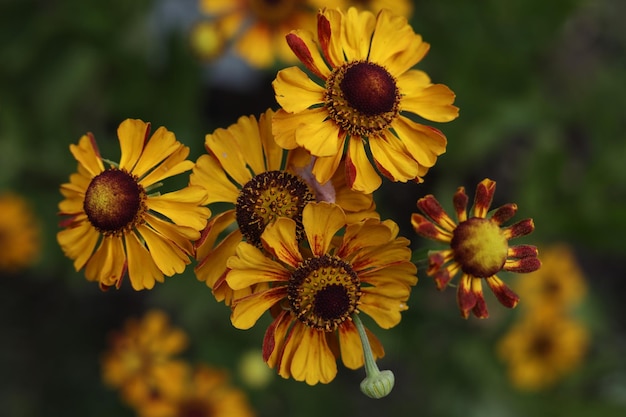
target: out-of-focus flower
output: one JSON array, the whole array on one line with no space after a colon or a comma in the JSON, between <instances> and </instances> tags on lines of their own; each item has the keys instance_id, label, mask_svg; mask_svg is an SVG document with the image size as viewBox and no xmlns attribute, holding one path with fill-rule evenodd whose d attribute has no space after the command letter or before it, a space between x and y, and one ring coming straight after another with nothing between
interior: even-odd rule
<instances>
[{"instance_id":1,"label":"out-of-focus flower","mask_svg":"<svg viewBox=\"0 0 626 417\"><path fill-rule=\"evenodd\" d=\"M225 40L223 37L223 33L220 29L219 25L214 22L208 21L200 21L193 26L190 33L190 42L192 50L201 61L210 61L220 56L225 48Z\"/></svg>"},{"instance_id":2,"label":"out-of-focus flower","mask_svg":"<svg viewBox=\"0 0 626 417\"><path fill-rule=\"evenodd\" d=\"M0 271L9 273L16 272L31 265L38 260L41 243L41 236L40 225L29 203L21 196L12 192L5 192L0 195Z\"/></svg>"},{"instance_id":3,"label":"out-of-focus flower","mask_svg":"<svg viewBox=\"0 0 626 417\"><path fill-rule=\"evenodd\" d=\"M107 350L103 355L101 360L103 381L108 386L119 390L122 397L128 404L136 406L149 401L155 392L166 391L168 392L178 390L187 376L188 368L186 363L176 358L188 345L187 335L180 329L171 327L167 316L164 312L157 310L148 311L141 319L134 318L127 320L123 328L111 334Z\"/></svg>"},{"instance_id":4,"label":"out-of-focus flower","mask_svg":"<svg viewBox=\"0 0 626 417\"><path fill-rule=\"evenodd\" d=\"M234 44L234 49L240 57L254 67L261 68L267 68L273 65L278 61L287 62L294 62L295 58L286 43L284 37L292 29L301 27L314 28L314 17L316 9L310 6L306 0L280 0L276 1L256 0L199 0L200 11L219 28L222 37L227 41L232 40Z\"/></svg>"},{"instance_id":5,"label":"out-of-focus flower","mask_svg":"<svg viewBox=\"0 0 626 417\"><path fill-rule=\"evenodd\" d=\"M425 72L411 68L425 56L430 46L411 28L406 19L385 9L375 15L368 11L360 12L351 7L345 14L338 10L326 9L318 12L317 35L307 30L295 30L287 35L287 42L295 54L310 72L320 80L319 85L297 66L279 71L273 83L277 101L283 107L273 116L273 131L277 142L287 150L302 146L316 157L312 172L321 184L327 183L342 161L345 147L346 156L344 164L348 185L355 190L371 193L381 185L381 178L370 163L367 147L379 172L393 181L420 181L439 156L446 151L447 139L439 130L413 121L408 114L414 114L435 122L448 122L458 117L458 108L452 105L455 95L446 85L433 83Z\"/></svg>"},{"instance_id":6,"label":"out-of-focus flower","mask_svg":"<svg viewBox=\"0 0 626 417\"><path fill-rule=\"evenodd\" d=\"M340 356L346 368L357 369L364 364L364 345L355 324L354 316L364 312L385 330L400 323L402 311L406 310L411 288L417 282L408 239L397 237L398 227L394 222L371 219L347 225L343 210L333 203L310 203L304 208L302 221L307 247L301 247L297 237L297 223L290 218L280 218L266 228L261 238L266 253L250 243L242 242L237 247L237 254L228 260L227 282L235 290L257 284L263 284L269 287L234 301L231 319L234 326L241 329L247 329L253 326L264 312L270 310L274 318L266 332L263 344L263 357L270 367L277 369L279 375L311 384L329 383L337 374L337 360ZM379 341L371 332L363 330L363 335L370 345L374 357L383 357L384 351Z\"/></svg>"},{"instance_id":7,"label":"out-of-focus flower","mask_svg":"<svg viewBox=\"0 0 626 417\"><path fill-rule=\"evenodd\" d=\"M263 360L262 357L262 351L259 349L253 349L243 354L239 361L238 368L238 372L242 381L247 385L253 388L260 389L268 385L274 375Z\"/></svg>"},{"instance_id":8,"label":"out-of-focus flower","mask_svg":"<svg viewBox=\"0 0 626 417\"><path fill-rule=\"evenodd\" d=\"M393 10L395 14L406 17L407 19L411 17L413 10L413 0L309 0L310 3L319 9L326 8L338 8L346 11L350 7L355 7L360 10L368 10L375 13L385 9Z\"/></svg>"},{"instance_id":9,"label":"out-of-focus flower","mask_svg":"<svg viewBox=\"0 0 626 417\"><path fill-rule=\"evenodd\" d=\"M541 250L542 265L539 270L528 275L516 282L515 290L524 300L524 306L529 309L534 309L544 305L549 305L554 308L566 311L576 306L583 298L588 290L583 274L572 250L567 244L558 244Z\"/></svg>"},{"instance_id":10,"label":"out-of-focus flower","mask_svg":"<svg viewBox=\"0 0 626 417\"><path fill-rule=\"evenodd\" d=\"M498 343L497 350L499 356L507 365L509 378L513 385L524 390L538 390L551 386L579 366L583 360L588 348L589 340L588 331L584 324L563 314L556 313L554 309L547 305L547 308L539 308L523 316L520 321L513 325Z\"/></svg>"},{"instance_id":11,"label":"out-of-focus flower","mask_svg":"<svg viewBox=\"0 0 626 417\"><path fill-rule=\"evenodd\" d=\"M66 256L74 260L74 266L77 271L84 268L87 280L99 282L100 288L119 287L127 271L134 290L151 289L156 281L163 282L164 277L183 272L193 252L192 241L198 238L210 215L210 210L200 205L207 195L202 187L190 186L165 194L154 192L163 180L190 170L195 164L187 159L190 149L177 141L173 133L160 126L150 138L150 123L128 118L119 125L118 134L121 150L121 158L118 164L102 158L92 134L83 135L77 145L70 145L70 151L79 163L77 173L70 175L70 182L61 186L61 192L65 198L59 205L60 215L65 217L60 224L64 229L57 234L57 240Z\"/></svg>"},{"instance_id":12,"label":"out-of-focus flower","mask_svg":"<svg viewBox=\"0 0 626 417\"><path fill-rule=\"evenodd\" d=\"M140 417L251 417L255 415L249 404L244 392L233 386L229 382L227 372L217 370L205 365L199 365L194 369L193 374L176 386L171 384L158 391L154 392L151 398L135 407Z\"/></svg>"},{"instance_id":13,"label":"out-of-focus flower","mask_svg":"<svg viewBox=\"0 0 626 417\"><path fill-rule=\"evenodd\" d=\"M449 248L429 252L429 267L426 274L433 277L439 290L445 289L452 278L460 272L461 276L457 292L457 300L462 316L466 319L471 312L479 318L489 317L482 289L483 280L487 283L497 298L505 306L513 309L517 304L520 298L503 283L496 275L499 271L508 271L526 273L537 270L541 264L537 256L538 252L535 246L527 245L509 246L509 240L529 234L535 229L533 219L525 219L507 227L500 227L517 213L517 204L507 204L496 209L488 219L487 216L495 191L496 183L488 178L478 184L475 195L472 216L468 218L467 206L468 200L464 187L459 187L453 198L457 221L452 220L433 195L428 195L418 200L417 206L425 216L414 213L411 220L414 229L421 236L448 244Z\"/></svg>"},{"instance_id":14,"label":"out-of-focus flower","mask_svg":"<svg viewBox=\"0 0 626 417\"><path fill-rule=\"evenodd\" d=\"M286 152L276 144L271 132L272 109L268 110L257 119L253 116L242 116L237 122L226 129L218 129L212 134L206 136L205 146L208 153L199 158L190 178L190 184L205 187L208 196L204 204L225 203L232 207L212 218L196 243L198 264L195 269L196 277L212 289L216 299L230 305L233 297L240 298L250 293L253 288L242 288L234 294L224 280L227 259L234 254L236 246L243 240L261 248L261 236L267 225L282 217L288 217L296 222L298 239L304 238L301 219L303 209L309 202L322 200L335 202L343 208L352 222L371 217L378 218L372 196L352 191L346 186L345 179L340 173L324 186L319 186L310 173L310 156L302 149Z\"/></svg>"}]
</instances>

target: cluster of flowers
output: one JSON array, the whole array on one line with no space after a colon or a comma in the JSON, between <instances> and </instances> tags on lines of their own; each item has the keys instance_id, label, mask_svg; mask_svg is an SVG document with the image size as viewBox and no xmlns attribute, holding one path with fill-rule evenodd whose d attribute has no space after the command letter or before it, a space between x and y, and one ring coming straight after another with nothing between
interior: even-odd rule
<instances>
[{"instance_id":1,"label":"cluster of flowers","mask_svg":"<svg viewBox=\"0 0 626 417\"><path fill-rule=\"evenodd\" d=\"M509 379L515 387L528 391L541 390L552 386L574 370L581 364L588 349L590 338L588 327L576 316L587 292L586 283L581 270L570 247L564 244L558 244L542 250L542 268L528 275L515 286L516 290L525 300L520 316L516 318L512 326L499 342L497 347L500 358L506 363Z\"/></svg>"},{"instance_id":2,"label":"cluster of flowers","mask_svg":"<svg viewBox=\"0 0 626 417\"><path fill-rule=\"evenodd\" d=\"M352 9L320 9L315 30L291 30L286 36L287 45L310 74L295 66L279 70L273 83L279 109L241 118L234 124L205 136L206 153L194 162L186 159L190 149L177 141L173 133L161 127L150 136L150 125L140 120L126 119L117 130L122 153L119 163L103 159L91 133L69 148L79 164L78 171L60 189L65 198L59 205L64 229L58 233L58 242L77 270L84 269L87 280L98 282L102 288L119 287L127 274L134 290L148 289L183 270L195 258L195 275L210 287L216 299L232 307L231 324L247 330L268 310L273 318L263 340L263 359L282 376L311 384L328 383L336 377L338 358L350 370L364 366L367 376L360 388L369 396L377 398L387 395L393 386L393 373L379 371L374 360L385 355L381 343L361 322L363 312L384 330L398 325L418 275L409 243L393 220L381 220L373 198L384 177L394 182L420 182L446 148L447 140L441 131L413 120L417 116L436 122L449 122L458 116L454 93L444 84L434 84L422 70L411 69L427 54L429 47L403 18L385 9L376 14ZM461 316L488 317L481 284L484 279L503 305L514 308L519 298L495 275L500 271L530 272L540 268L536 247L525 245L509 247L509 240L530 233L535 226L529 218L506 228L501 226L516 214L516 204L504 205L488 215L496 184L488 178L479 184L471 211L463 187L454 195L455 223L430 194L416 203L422 214L413 214L412 223L417 234L448 244L448 249L429 253L428 273L442 290L461 271L457 294ZM161 195L157 189L163 180L191 170L187 187Z\"/></svg>"},{"instance_id":3,"label":"cluster of flowers","mask_svg":"<svg viewBox=\"0 0 626 417\"><path fill-rule=\"evenodd\" d=\"M127 319L123 329L111 333L107 350L102 356L102 369L103 379L106 385L118 391L122 400L135 411L138 417L212 416L217 417L254 417L244 392L229 384L228 373L203 364L193 366L178 356L184 351L188 343L188 335L180 329L172 327L166 314L159 310L151 310L146 313L144 317Z\"/></svg>"}]
</instances>

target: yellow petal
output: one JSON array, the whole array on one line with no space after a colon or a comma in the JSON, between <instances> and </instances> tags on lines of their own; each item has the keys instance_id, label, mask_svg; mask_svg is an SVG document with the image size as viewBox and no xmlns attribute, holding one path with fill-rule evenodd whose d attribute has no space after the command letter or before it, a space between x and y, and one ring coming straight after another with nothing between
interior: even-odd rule
<instances>
[{"instance_id":1,"label":"yellow petal","mask_svg":"<svg viewBox=\"0 0 626 417\"><path fill-rule=\"evenodd\" d=\"M335 174L342 159L343 152L337 152L336 154L326 157L316 157L312 171L316 179L319 184L326 184ZM339 147L343 149L347 134L343 132L340 137L340 143Z\"/></svg>"},{"instance_id":2,"label":"yellow petal","mask_svg":"<svg viewBox=\"0 0 626 417\"><path fill-rule=\"evenodd\" d=\"M345 224L345 215L342 209L337 205L324 202L318 203L310 203L306 205L303 211L303 224L311 250L314 256L320 256L326 253L334 236Z\"/></svg>"},{"instance_id":3,"label":"yellow petal","mask_svg":"<svg viewBox=\"0 0 626 417\"><path fill-rule=\"evenodd\" d=\"M212 251L216 245L217 239L228 229L234 229L235 231L239 231L236 224L236 212L234 209L230 209L219 214L211 218L204 229L201 233L201 237L195 242L196 250L196 258L199 262Z\"/></svg>"},{"instance_id":4,"label":"yellow petal","mask_svg":"<svg viewBox=\"0 0 626 417\"><path fill-rule=\"evenodd\" d=\"M364 360L363 347L356 327L351 320L346 320L338 329L339 340L340 344L341 358L344 365L349 369L357 369L364 365Z\"/></svg>"},{"instance_id":5,"label":"yellow petal","mask_svg":"<svg viewBox=\"0 0 626 417\"><path fill-rule=\"evenodd\" d=\"M309 70L318 77L325 80L330 75L330 71L319 51L317 42L314 38L313 34L310 30L297 29L289 32L286 36L286 43L292 51L304 65Z\"/></svg>"},{"instance_id":6,"label":"yellow petal","mask_svg":"<svg viewBox=\"0 0 626 417\"><path fill-rule=\"evenodd\" d=\"M401 116L394 121L392 126L410 154L420 165L427 167L431 167L436 163L437 157L446 152L447 139L441 132L436 129L420 124L416 123L405 117Z\"/></svg>"},{"instance_id":7,"label":"yellow petal","mask_svg":"<svg viewBox=\"0 0 626 417\"><path fill-rule=\"evenodd\" d=\"M268 225L264 231L261 238L265 249L278 259L286 264L296 268L303 259L299 249L298 242L296 238L296 225L295 221L289 218L282 217L277 219L274 223Z\"/></svg>"},{"instance_id":8,"label":"yellow petal","mask_svg":"<svg viewBox=\"0 0 626 417\"><path fill-rule=\"evenodd\" d=\"M348 225L343 236L342 242L337 252L337 256L344 257L348 257L366 247L381 245L385 244L391 240L391 230L383 223L375 219L369 219L364 222Z\"/></svg>"},{"instance_id":9,"label":"yellow petal","mask_svg":"<svg viewBox=\"0 0 626 417\"><path fill-rule=\"evenodd\" d=\"M204 228L211 213L208 208L199 206L202 201L206 199L206 190L198 186L189 186L182 189L161 195L148 198L146 203L148 208L165 216L177 225L191 228L198 231Z\"/></svg>"},{"instance_id":10,"label":"yellow petal","mask_svg":"<svg viewBox=\"0 0 626 417\"><path fill-rule=\"evenodd\" d=\"M184 147L180 147L168 157L139 181L140 185L147 187L160 182L164 179L171 177L190 170L194 167L193 161L185 160L189 153L189 148Z\"/></svg>"},{"instance_id":11,"label":"yellow petal","mask_svg":"<svg viewBox=\"0 0 626 417\"><path fill-rule=\"evenodd\" d=\"M173 242L160 235L145 225L141 225L136 228L146 243L149 251L156 265L165 275L170 276L182 273L185 269L186 265L190 262L188 254L179 247Z\"/></svg>"},{"instance_id":12,"label":"yellow petal","mask_svg":"<svg viewBox=\"0 0 626 417\"><path fill-rule=\"evenodd\" d=\"M321 157L332 156L343 153L344 136L337 124L329 120L325 120L327 116L326 110L322 108L308 112L316 118L310 118L304 124L300 124L296 131L296 140L297 144L305 148L314 156Z\"/></svg>"},{"instance_id":13,"label":"yellow petal","mask_svg":"<svg viewBox=\"0 0 626 417\"><path fill-rule=\"evenodd\" d=\"M90 177L93 177L104 171L104 166L99 153L94 137L90 134L84 135L80 138L78 145L70 144L70 150L75 159L88 171Z\"/></svg>"},{"instance_id":14,"label":"yellow petal","mask_svg":"<svg viewBox=\"0 0 626 417\"><path fill-rule=\"evenodd\" d=\"M297 67L291 67L279 71L275 79L272 83L276 95L276 99L280 106L286 111L290 113L297 113L317 104L323 103L325 89L310 79L302 70Z\"/></svg>"},{"instance_id":15,"label":"yellow petal","mask_svg":"<svg viewBox=\"0 0 626 417\"><path fill-rule=\"evenodd\" d=\"M337 9L326 8L318 14L318 41L325 52L326 57L333 68L340 66L344 61L344 53L343 49L344 45L343 41L344 37L343 33L344 29L342 21L344 17L342 12Z\"/></svg>"},{"instance_id":16,"label":"yellow petal","mask_svg":"<svg viewBox=\"0 0 626 417\"><path fill-rule=\"evenodd\" d=\"M227 262L227 265L231 270L226 278L229 286L235 290L242 289L261 282L288 281L290 274L282 265L272 260L266 256L258 249L252 245L246 242L241 242L237 247L236 252L236 256L230 257Z\"/></svg>"},{"instance_id":17,"label":"yellow petal","mask_svg":"<svg viewBox=\"0 0 626 417\"><path fill-rule=\"evenodd\" d=\"M285 351L292 354L290 372L294 379L298 381L304 381L309 385L314 385L318 383L328 383L333 380L337 373L337 368L336 359L329 347L326 341L326 336L325 332L303 326L300 341L293 337L288 341ZM289 345L297 345L298 348L288 349Z\"/></svg>"},{"instance_id":18,"label":"yellow petal","mask_svg":"<svg viewBox=\"0 0 626 417\"><path fill-rule=\"evenodd\" d=\"M398 238L383 245L365 247L359 251L353 254L351 263L356 272L371 270L375 270L401 262L405 262L411 260L411 249L407 246L411 243L406 238Z\"/></svg>"},{"instance_id":19,"label":"yellow petal","mask_svg":"<svg viewBox=\"0 0 626 417\"><path fill-rule=\"evenodd\" d=\"M413 69L404 73L397 78L396 84L399 90L400 95L404 97L412 97L421 93L424 89L432 84L429 76L424 71Z\"/></svg>"},{"instance_id":20,"label":"yellow petal","mask_svg":"<svg viewBox=\"0 0 626 417\"><path fill-rule=\"evenodd\" d=\"M266 291L254 293L246 297L234 301L232 309L231 319L232 325L239 329L249 329L254 325L264 312L268 310L275 304L279 302L287 296L287 286L281 286L272 288Z\"/></svg>"},{"instance_id":21,"label":"yellow petal","mask_svg":"<svg viewBox=\"0 0 626 417\"><path fill-rule=\"evenodd\" d=\"M227 259L236 254L236 247L242 240L242 236L240 230L236 229L225 237L220 243L204 256L200 260L198 264L195 268L195 273L198 280L204 281L209 288L214 288L215 283L227 272Z\"/></svg>"},{"instance_id":22,"label":"yellow petal","mask_svg":"<svg viewBox=\"0 0 626 417\"><path fill-rule=\"evenodd\" d=\"M263 151L258 122L255 116L241 116L234 125L229 126L227 130L231 133L238 145L239 149L246 150L242 154L246 162L255 174L258 174L266 171L264 156Z\"/></svg>"},{"instance_id":23,"label":"yellow petal","mask_svg":"<svg viewBox=\"0 0 626 417\"><path fill-rule=\"evenodd\" d=\"M173 154L178 154L176 159L180 160L181 155L183 160L186 158L189 152L189 148L183 145L176 140L174 133L169 131L163 127L159 127L154 133L146 144L140 158L131 172L141 178L147 173Z\"/></svg>"},{"instance_id":24,"label":"yellow petal","mask_svg":"<svg viewBox=\"0 0 626 417\"><path fill-rule=\"evenodd\" d=\"M369 143L372 155L380 171L384 173L386 177L394 181L405 182L414 179L418 174L418 164L409 154L398 138L388 131L385 130L382 137L369 137Z\"/></svg>"},{"instance_id":25,"label":"yellow petal","mask_svg":"<svg viewBox=\"0 0 626 417\"><path fill-rule=\"evenodd\" d=\"M362 60L366 60L370 51L370 41L376 25L376 19L373 13L369 11L359 11L355 8L350 8L343 18L343 38L341 43L347 62Z\"/></svg>"},{"instance_id":26,"label":"yellow petal","mask_svg":"<svg viewBox=\"0 0 626 417\"><path fill-rule=\"evenodd\" d=\"M114 286L118 284L122 277L125 270L126 258L121 238L117 237L104 237L100 246L86 264L85 273L86 278L90 281L96 281L101 283L101 285Z\"/></svg>"},{"instance_id":27,"label":"yellow petal","mask_svg":"<svg viewBox=\"0 0 626 417\"><path fill-rule=\"evenodd\" d=\"M457 107L452 105L455 99L455 95L450 88L443 84L434 84L424 88L420 91L402 97L401 102L402 110L416 114L428 120L439 122L448 122L458 117L459 111Z\"/></svg>"},{"instance_id":28,"label":"yellow petal","mask_svg":"<svg viewBox=\"0 0 626 417\"><path fill-rule=\"evenodd\" d=\"M191 241L199 236L199 234L196 230L176 225L155 216L149 215L146 218L146 223L159 235L164 239L170 241L179 248L183 250L185 253L190 254L193 252L193 246Z\"/></svg>"},{"instance_id":29,"label":"yellow petal","mask_svg":"<svg viewBox=\"0 0 626 417\"><path fill-rule=\"evenodd\" d=\"M130 172L134 169L135 165L142 154L147 136L149 134L150 124L137 119L125 119L119 126L117 132L120 144L121 151L120 168L125 169Z\"/></svg>"},{"instance_id":30,"label":"yellow petal","mask_svg":"<svg viewBox=\"0 0 626 417\"><path fill-rule=\"evenodd\" d=\"M208 155L201 155L198 159L189 179L190 184L201 186L207 190L207 197L203 204L208 204L216 202L226 202L234 204L236 201L240 191L226 175L223 168L214 156Z\"/></svg>"},{"instance_id":31,"label":"yellow petal","mask_svg":"<svg viewBox=\"0 0 626 417\"><path fill-rule=\"evenodd\" d=\"M272 120L275 113L272 109L269 109L259 117L259 130L263 151L265 158L266 171L279 170L283 168L283 162L285 158L285 151L276 142L272 133Z\"/></svg>"},{"instance_id":32,"label":"yellow petal","mask_svg":"<svg viewBox=\"0 0 626 417\"><path fill-rule=\"evenodd\" d=\"M252 177L247 165L241 149L238 145L237 139L233 136L232 132L227 129L218 128L212 134L206 135L205 142L205 146L219 162L223 169L228 175L241 185L246 184Z\"/></svg>"},{"instance_id":33,"label":"yellow petal","mask_svg":"<svg viewBox=\"0 0 626 417\"><path fill-rule=\"evenodd\" d=\"M66 256L74 260L74 267L76 271L82 269L91 256L98 241L100 235L86 219L75 226L58 232L57 236L57 240L63 251Z\"/></svg>"},{"instance_id":34,"label":"yellow petal","mask_svg":"<svg viewBox=\"0 0 626 417\"><path fill-rule=\"evenodd\" d=\"M156 265L147 249L141 243L135 233L130 233L125 236L125 240L128 260L128 273L132 286L134 290L151 289L154 287L156 281L163 282L164 279L163 274Z\"/></svg>"},{"instance_id":35,"label":"yellow petal","mask_svg":"<svg viewBox=\"0 0 626 417\"><path fill-rule=\"evenodd\" d=\"M382 180L371 164L364 149L363 140L359 137L350 137L348 148L348 154L345 163L347 184L354 190L360 191L368 194L372 193L382 185Z\"/></svg>"},{"instance_id":36,"label":"yellow petal","mask_svg":"<svg viewBox=\"0 0 626 417\"><path fill-rule=\"evenodd\" d=\"M362 290L361 303L359 306L359 310L371 316L374 320L381 328L386 329L393 327L399 323L401 319L401 315L400 312L405 310L408 308L405 302L394 298L386 297L377 293L369 287L364 287Z\"/></svg>"},{"instance_id":37,"label":"yellow petal","mask_svg":"<svg viewBox=\"0 0 626 417\"><path fill-rule=\"evenodd\" d=\"M383 268L367 271L359 272L359 279L363 282L378 288L380 292L386 294L387 296L401 298L407 296L411 286L413 286L417 283L418 279L416 275L417 269L412 262L406 261L392 265L388 265Z\"/></svg>"}]
</instances>

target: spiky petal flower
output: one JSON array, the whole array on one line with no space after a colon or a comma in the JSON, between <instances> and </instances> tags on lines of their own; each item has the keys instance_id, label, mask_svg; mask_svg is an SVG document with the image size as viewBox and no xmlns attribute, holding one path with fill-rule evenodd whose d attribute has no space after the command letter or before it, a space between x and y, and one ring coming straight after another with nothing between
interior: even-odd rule
<instances>
[{"instance_id":1,"label":"spiky petal flower","mask_svg":"<svg viewBox=\"0 0 626 417\"><path fill-rule=\"evenodd\" d=\"M482 290L482 282L485 281L502 305L513 309L520 299L496 274L501 271L508 271L526 273L537 270L540 266L536 247L529 245L509 246L509 240L529 234L535 229L533 219L525 219L507 227L502 227L503 223L511 219L517 211L517 204L507 204L500 207L487 217L495 191L496 183L488 178L478 184L470 218L467 211L468 198L463 187L459 188L452 199L457 219L457 223L446 213L434 196L428 195L418 200L417 206L424 215L413 213L411 220L414 230L421 236L448 244L450 248L430 252L427 274L434 278L439 291L445 289L453 278L460 273L461 277L457 288L457 300L462 316L466 319L471 312L479 318L488 318L488 312Z\"/></svg>"}]
</instances>

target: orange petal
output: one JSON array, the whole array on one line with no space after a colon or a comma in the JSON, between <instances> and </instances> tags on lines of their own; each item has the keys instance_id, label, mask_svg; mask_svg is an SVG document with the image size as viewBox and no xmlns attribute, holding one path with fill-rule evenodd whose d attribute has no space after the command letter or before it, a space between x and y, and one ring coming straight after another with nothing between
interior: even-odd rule
<instances>
[{"instance_id":1,"label":"orange petal","mask_svg":"<svg viewBox=\"0 0 626 417\"><path fill-rule=\"evenodd\" d=\"M121 157L119 167L128 171L128 172L132 172L137 162L141 156L148 136L150 131L150 124L137 119L126 119L118 126L117 133L119 139L121 151Z\"/></svg>"},{"instance_id":2,"label":"orange petal","mask_svg":"<svg viewBox=\"0 0 626 417\"><path fill-rule=\"evenodd\" d=\"M80 138L78 145L70 144L70 150L75 159L88 171L91 177L93 177L104 171L104 166L94 138L92 134L87 134Z\"/></svg>"},{"instance_id":3,"label":"orange petal","mask_svg":"<svg viewBox=\"0 0 626 417\"><path fill-rule=\"evenodd\" d=\"M232 308L231 321L234 326L239 329L249 329L254 325L264 312L287 296L287 291L286 286L279 286L268 290L251 294L248 296L234 301Z\"/></svg>"},{"instance_id":4,"label":"orange petal","mask_svg":"<svg viewBox=\"0 0 626 417\"><path fill-rule=\"evenodd\" d=\"M379 188L382 183L381 178L372 166L365 151L363 140L359 137L350 137L348 148L348 152L345 163L347 183L353 190L357 190L368 194L372 193Z\"/></svg>"},{"instance_id":5,"label":"orange petal","mask_svg":"<svg viewBox=\"0 0 626 417\"><path fill-rule=\"evenodd\" d=\"M236 290L248 287L255 284L263 282L288 281L290 274L282 265L266 256L258 249L252 245L246 242L241 242L237 247L236 252L236 256L230 257L227 262L227 267L231 269L226 279L230 287Z\"/></svg>"},{"instance_id":6,"label":"orange petal","mask_svg":"<svg viewBox=\"0 0 626 417\"><path fill-rule=\"evenodd\" d=\"M345 224L345 215L342 210L338 205L324 202L318 203L310 203L306 205L303 211L303 224L311 250L314 256L320 256L326 253L333 237Z\"/></svg>"},{"instance_id":7,"label":"orange petal","mask_svg":"<svg viewBox=\"0 0 626 417\"><path fill-rule=\"evenodd\" d=\"M296 225L295 221L289 218L282 217L277 219L274 223L268 225L264 231L261 238L263 243L264 248L274 256L284 263L292 267L296 268L303 259L299 249L298 242L296 238Z\"/></svg>"},{"instance_id":8,"label":"orange petal","mask_svg":"<svg viewBox=\"0 0 626 417\"><path fill-rule=\"evenodd\" d=\"M158 268L154 262L151 255L145 247L139 240L135 233L129 233L125 235L125 239L128 261L128 273L132 286L134 290L151 289L154 287L156 281L163 282L164 278L163 274Z\"/></svg>"},{"instance_id":9,"label":"orange petal","mask_svg":"<svg viewBox=\"0 0 626 417\"><path fill-rule=\"evenodd\" d=\"M276 95L276 99L280 106L286 111L290 113L297 113L316 105L324 102L324 88L311 80L302 70L297 67L291 67L279 71L275 79L272 84Z\"/></svg>"}]
</instances>

